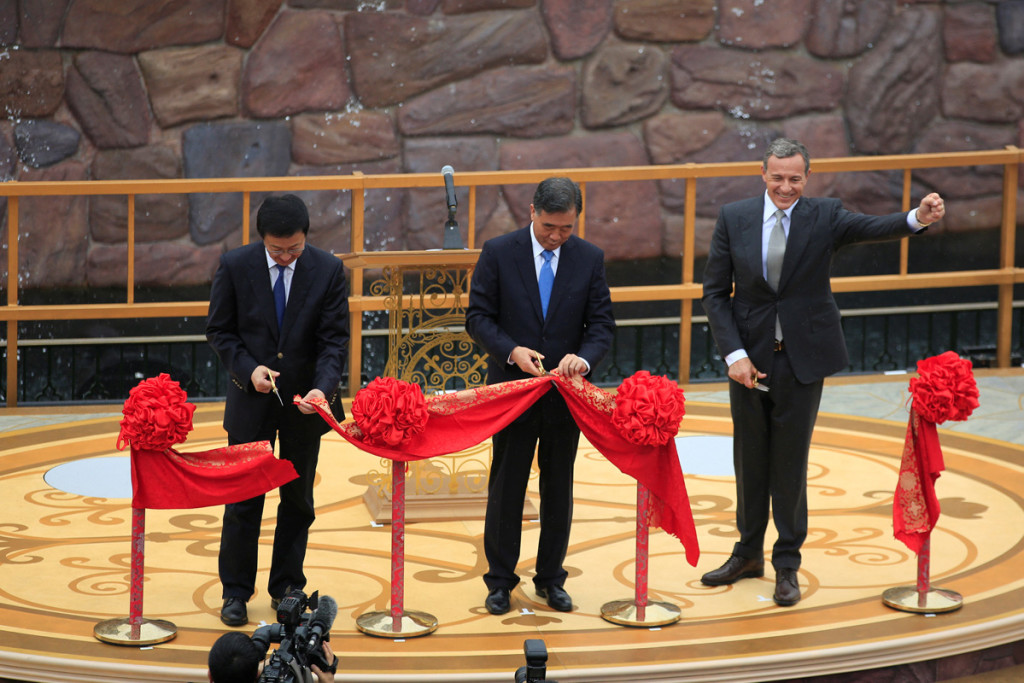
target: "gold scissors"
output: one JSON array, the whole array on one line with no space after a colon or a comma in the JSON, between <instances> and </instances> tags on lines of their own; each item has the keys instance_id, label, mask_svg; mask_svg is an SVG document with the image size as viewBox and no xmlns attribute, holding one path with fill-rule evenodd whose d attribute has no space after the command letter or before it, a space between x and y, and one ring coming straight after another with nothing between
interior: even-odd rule
<instances>
[{"instance_id":1,"label":"gold scissors","mask_svg":"<svg viewBox=\"0 0 1024 683\"><path fill-rule=\"evenodd\" d=\"M548 374L543 365L540 356L538 352L534 351L534 356L536 363L540 370L542 375Z\"/></svg>"},{"instance_id":2,"label":"gold scissors","mask_svg":"<svg viewBox=\"0 0 1024 683\"><path fill-rule=\"evenodd\" d=\"M283 400L280 395L273 375L268 370L268 376L273 392L277 397L282 407L283 407Z\"/></svg>"}]
</instances>

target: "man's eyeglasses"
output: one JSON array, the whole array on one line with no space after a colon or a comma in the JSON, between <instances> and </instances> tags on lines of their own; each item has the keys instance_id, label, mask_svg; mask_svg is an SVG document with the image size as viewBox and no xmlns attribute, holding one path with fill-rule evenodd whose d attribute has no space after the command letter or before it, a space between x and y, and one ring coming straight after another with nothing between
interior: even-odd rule
<instances>
[{"instance_id":1,"label":"man's eyeglasses","mask_svg":"<svg viewBox=\"0 0 1024 683\"><path fill-rule=\"evenodd\" d=\"M286 249L270 246L266 246L267 252L275 256L279 256L286 253L289 255L300 255L304 250L305 246Z\"/></svg>"}]
</instances>

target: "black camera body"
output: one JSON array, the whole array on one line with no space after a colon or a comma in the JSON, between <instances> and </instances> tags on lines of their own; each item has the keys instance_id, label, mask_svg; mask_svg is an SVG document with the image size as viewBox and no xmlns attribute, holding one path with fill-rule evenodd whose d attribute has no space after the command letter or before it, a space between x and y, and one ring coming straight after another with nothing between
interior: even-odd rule
<instances>
[{"instance_id":1,"label":"black camera body","mask_svg":"<svg viewBox=\"0 0 1024 683\"><path fill-rule=\"evenodd\" d=\"M526 664L515 671L515 683L558 683L546 678L546 664L548 657L546 646L542 639L525 639L523 645Z\"/></svg>"},{"instance_id":2,"label":"black camera body","mask_svg":"<svg viewBox=\"0 0 1024 683\"><path fill-rule=\"evenodd\" d=\"M312 681L311 666L315 665L324 672L336 673L336 663L327 662L323 654L322 643L330 640L330 630L337 613L337 605L330 596L319 596L317 591L307 598L306 594L299 590L294 590L282 599L277 611L277 624L259 627L250 638L266 651L271 643L281 644L266 663L258 683L308 683Z\"/></svg>"}]
</instances>

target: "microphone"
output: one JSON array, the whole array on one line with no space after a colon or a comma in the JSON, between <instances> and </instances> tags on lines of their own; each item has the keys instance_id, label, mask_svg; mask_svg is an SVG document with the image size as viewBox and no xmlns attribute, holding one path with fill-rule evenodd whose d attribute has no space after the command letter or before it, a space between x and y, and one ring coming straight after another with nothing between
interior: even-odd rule
<instances>
[{"instance_id":1,"label":"microphone","mask_svg":"<svg viewBox=\"0 0 1024 683\"><path fill-rule=\"evenodd\" d=\"M457 201L453 181L454 168L450 165L444 165L441 170L444 180L446 192L446 204L450 213L454 213L457 207Z\"/></svg>"},{"instance_id":2,"label":"microphone","mask_svg":"<svg viewBox=\"0 0 1024 683\"><path fill-rule=\"evenodd\" d=\"M337 604L334 599L327 595L319 596L317 610L311 615L309 626L310 636L308 642L308 650L313 651L318 650L325 634L329 634L330 630L337 615Z\"/></svg>"}]
</instances>

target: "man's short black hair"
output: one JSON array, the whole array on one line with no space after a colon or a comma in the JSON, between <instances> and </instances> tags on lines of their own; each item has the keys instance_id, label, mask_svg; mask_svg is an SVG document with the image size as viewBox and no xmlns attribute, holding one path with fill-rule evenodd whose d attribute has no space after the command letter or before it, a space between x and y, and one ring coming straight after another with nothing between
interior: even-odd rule
<instances>
[{"instance_id":1,"label":"man's short black hair","mask_svg":"<svg viewBox=\"0 0 1024 683\"><path fill-rule=\"evenodd\" d=\"M280 196L270 196L265 199L257 212L256 225L258 233L262 239L268 235L276 237L289 237L301 231L304 235L308 233L309 227L309 216L307 208L302 199L293 194L287 194Z\"/></svg>"},{"instance_id":2,"label":"man's short black hair","mask_svg":"<svg viewBox=\"0 0 1024 683\"><path fill-rule=\"evenodd\" d=\"M582 209L582 196L579 186L568 177L551 177L543 181L537 186L533 200L533 207L536 212L553 213L563 213L574 209L578 217Z\"/></svg>"},{"instance_id":3,"label":"man's short black hair","mask_svg":"<svg viewBox=\"0 0 1024 683\"><path fill-rule=\"evenodd\" d=\"M208 664L211 680L215 683L255 683L259 674L259 666L265 655L264 651L245 634L238 631L224 633L215 643L209 652Z\"/></svg>"}]
</instances>

